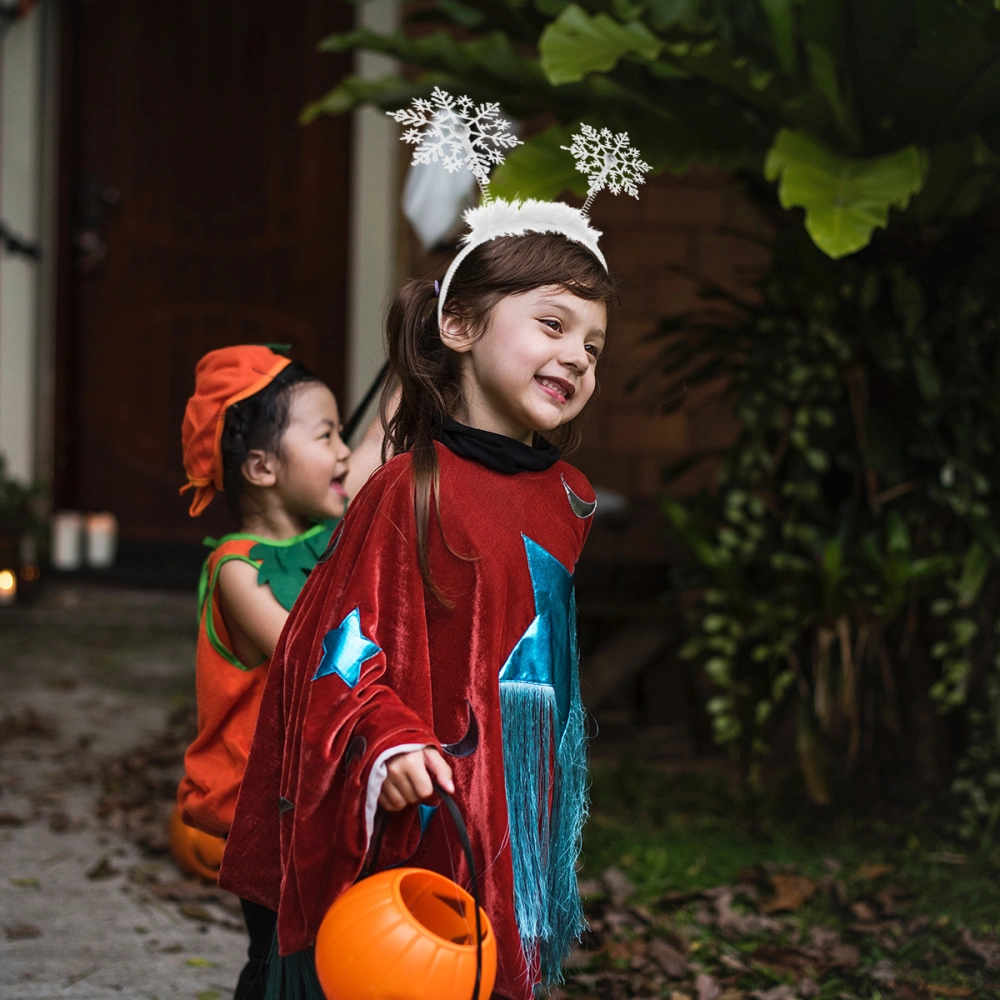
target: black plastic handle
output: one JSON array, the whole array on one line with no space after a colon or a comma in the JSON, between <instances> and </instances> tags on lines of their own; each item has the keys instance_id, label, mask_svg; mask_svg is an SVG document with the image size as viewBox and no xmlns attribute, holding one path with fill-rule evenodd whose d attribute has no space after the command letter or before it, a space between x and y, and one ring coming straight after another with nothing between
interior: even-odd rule
<instances>
[{"instance_id":1,"label":"black plastic handle","mask_svg":"<svg viewBox=\"0 0 1000 1000\"><path fill-rule=\"evenodd\" d=\"M482 934L480 910L481 906L476 868L468 832L460 811L453 798L435 782L434 789L447 808L456 828L469 868L472 885L472 892L475 908L475 925L477 964L476 977L472 1000L480 1000L482 972Z\"/></svg>"},{"instance_id":2,"label":"black plastic handle","mask_svg":"<svg viewBox=\"0 0 1000 1000\"><path fill-rule=\"evenodd\" d=\"M482 948L481 903L475 861L466 825L459 809L453 798L434 781L433 788L444 804L451 817L460 841L470 873L475 912L476 953L477 963L475 984L471 1000L480 1000L482 973ZM371 859L359 878L363 878L374 871L377 865L388 814L383 813L383 818L376 833Z\"/></svg>"},{"instance_id":3,"label":"black plastic handle","mask_svg":"<svg viewBox=\"0 0 1000 1000\"><path fill-rule=\"evenodd\" d=\"M382 366L361 400L343 425L341 432L341 438L345 443L349 443L351 438L356 431L374 397L381 387L388 373L389 364L387 360Z\"/></svg>"}]
</instances>

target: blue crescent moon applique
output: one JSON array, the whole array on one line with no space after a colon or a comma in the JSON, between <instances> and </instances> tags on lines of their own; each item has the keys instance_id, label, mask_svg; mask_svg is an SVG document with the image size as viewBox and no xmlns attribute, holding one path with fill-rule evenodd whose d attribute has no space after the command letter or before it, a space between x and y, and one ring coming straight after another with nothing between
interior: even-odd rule
<instances>
[{"instance_id":1,"label":"blue crescent moon applique","mask_svg":"<svg viewBox=\"0 0 1000 1000\"><path fill-rule=\"evenodd\" d=\"M561 732L567 720L573 680L572 647L571 631L574 627L575 605L573 590L573 576L560 561L531 539L522 534L531 578L536 615L509 655L500 672L500 684L522 683L548 686L554 690Z\"/></svg>"},{"instance_id":2,"label":"blue crescent moon applique","mask_svg":"<svg viewBox=\"0 0 1000 1000\"><path fill-rule=\"evenodd\" d=\"M359 608L355 609L349 613L338 627L327 633L323 640L323 656L312 681L333 674L339 676L351 689L358 683L363 663L382 651L380 647L362 632Z\"/></svg>"}]
</instances>

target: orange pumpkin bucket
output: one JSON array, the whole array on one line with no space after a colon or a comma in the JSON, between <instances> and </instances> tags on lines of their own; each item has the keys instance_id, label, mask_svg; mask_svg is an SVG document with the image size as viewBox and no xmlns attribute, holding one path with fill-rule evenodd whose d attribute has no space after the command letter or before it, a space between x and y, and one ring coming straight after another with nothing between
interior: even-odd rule
<instances>
[{"instance_id":1,"label":"orange pumpkin bucket","mask_svg":"<svg viewBox=\"0 0 1000 1000\"><path fill-rule=\"evenodd\" d=\"M495 937L485 911L477 905L478 888L471 846L457 807L449 795L437 789L457 826L471 874L473 895L442 874L419 868L390 869L363 879L342 894L330 907L320 927L315 946L316 971L327 1000L453 1000L489 998L495 981L497 957Z\"/></svg>"},{"instance_id":2,"label":"orange pumpkin bucket","mask_svg":"<svg viewBox=\"0 0 1000 1000\"><path fill-rule=\"evenodd\" d=\"M223 838L210 835L185 824L178 809L175 805L169 824L169 841L171 854L181 870L212 882L217 881L225 843Z\"/></svg>"}]
</instances>

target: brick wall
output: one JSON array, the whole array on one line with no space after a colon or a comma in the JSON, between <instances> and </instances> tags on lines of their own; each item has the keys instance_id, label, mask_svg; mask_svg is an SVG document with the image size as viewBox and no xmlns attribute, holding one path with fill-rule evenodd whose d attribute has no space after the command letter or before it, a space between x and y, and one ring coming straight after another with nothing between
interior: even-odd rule
<instances>
[{"instance_id":1,"label":"brick wall","mask_svg":"<svg viewBox=\"0 0 1000 1000\"><path fill-rule=\"evenodd\" d=\"M620 287L622 305L610 333L609 346L599 365L600 393L585 415L583 447L571 458L595 484L635 497L648 497L663 491L663 470L704 448L723 447L732 440L737 428L734 418L704 390L688 390L678 413L662 415L662 392L651 381L637 391L627 392L626 385L636 373L648 372L655 348L644 340L662 316L691 307L697 302L697 282L670 271L676 265L737 291L750 292L753 279L767 263L766 252L758 245L734 234L738 232L766 236L766 226L729 177L716 171L698 170L684 177L660 176L642 187L640 200L605 194L597 197L592 214L595 226L603 232L602 247ZM444 273L449 257L423 253L404 223L403 273L432 276ZM711 463L703 463L672 484L670 492L681 496L711 486L714 476Z\"/></svg>"}]
</instances>

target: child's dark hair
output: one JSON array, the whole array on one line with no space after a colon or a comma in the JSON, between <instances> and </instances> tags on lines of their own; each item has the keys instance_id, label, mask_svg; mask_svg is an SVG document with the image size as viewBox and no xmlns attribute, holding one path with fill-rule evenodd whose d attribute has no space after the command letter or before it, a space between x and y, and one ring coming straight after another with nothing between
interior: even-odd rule
<instances>
[{"instance_id":1,"label":"child's dark hair","mask_svg":"<svg viewBox=\"0 0 1000 1000\"><path fill-rule=\"evenodd\" d=\"M386 322L390 373L382 400L381 415L386 431L382 457L411 451L414 482L414 502L419 565L426 586L439 601L446 603L429 574L428 533L432 497L438 493L439 469L434 442L460 401L461 389L456 355L445 346L438 333L436 284L429 280L412 280L403 287L390 308ZM613 281L595 256L585 247L559 234L533 234L497 238L476 247L454 273L443 312L461 318L476 338L484 333L493 309L503 297L550 285L561 286L583 299L604 302L609 310L619 302ZM553 442L565 450L577 444L580 432L570 423L553 433ZM400 387L399 406L390 418L387 410L394 387Z\"/></svg>"},{"instance_id":2,"label":"child's dark hair","mask_svg":"<svg viewBox=\"0 0 1000 1000\"><path fill-rule=\"evenodd\" d=\"M252 395L231 405L226 411L220 446L223 464L223 488L229 512L237 522L242 523L245 513L246 480L242 473L242 466L252 450L279 452L281 439L289 426L291 398L294 388L309 383L322 383L321 379L299 362L292 361L263 389Z\"/></svg>"}]
</instances>

